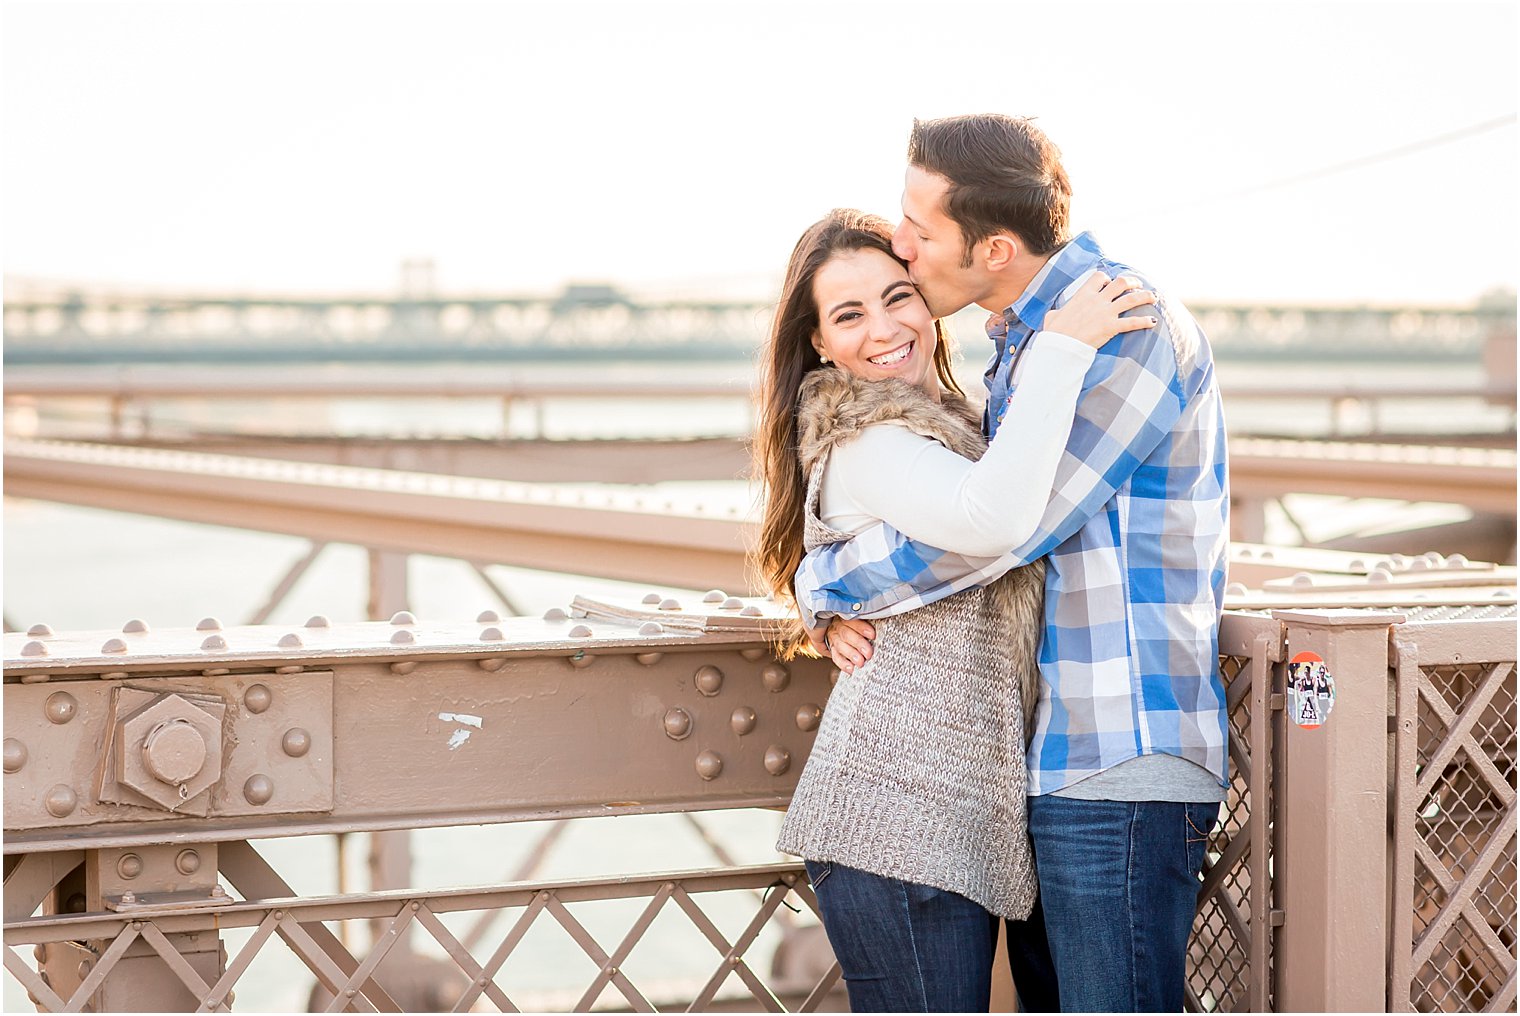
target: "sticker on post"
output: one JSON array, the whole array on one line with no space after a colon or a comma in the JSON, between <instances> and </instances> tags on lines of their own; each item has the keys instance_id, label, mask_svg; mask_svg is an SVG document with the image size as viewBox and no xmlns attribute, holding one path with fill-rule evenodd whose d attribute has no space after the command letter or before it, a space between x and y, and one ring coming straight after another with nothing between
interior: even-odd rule
<instances>
[{"instance_id":1,"label":"sticker on post","mask_svg":"<svg viewBox=\"0 0 1520 1016\"><path fill-rule=\"evenodd\" d=\"M1327 721L1335 703L1335 685L1322 657L1312 652L1304 652L1293 656L1288 668L1288 681L1294 722L1305 729L1316 729Z\"/></svg>"}]
</instances>

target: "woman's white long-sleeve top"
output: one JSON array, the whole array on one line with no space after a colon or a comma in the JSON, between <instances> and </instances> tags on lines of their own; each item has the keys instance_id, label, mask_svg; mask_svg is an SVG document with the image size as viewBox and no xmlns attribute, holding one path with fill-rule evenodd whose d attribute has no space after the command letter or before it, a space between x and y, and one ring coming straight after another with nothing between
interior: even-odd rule
<instances>
[{"instance_id":1,"label":"woman's white long-sleeve top","mask_svg":"<svg viewBox=\"0 0 1520 1016\"><path fill-rule=\"evenodd\" d=\"M834 528L855 534L882 520L910 538L944 550L969 556L990 557L1005 553L1031 536L1045 510L1072 426L1081 383L1096 354L1094 348L1058 332L1038 332L1020 358L1014 377L1017 385L997 435L981 461L973 462L896 422L875 424L834 449L828 461L821 489L820 518Z\"/></svg>"}]
</instances>

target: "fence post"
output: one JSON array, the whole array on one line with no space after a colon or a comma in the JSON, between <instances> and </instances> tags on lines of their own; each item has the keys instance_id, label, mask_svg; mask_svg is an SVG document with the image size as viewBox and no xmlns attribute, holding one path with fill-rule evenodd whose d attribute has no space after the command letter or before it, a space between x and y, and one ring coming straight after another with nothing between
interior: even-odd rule
<instances>
[{"instance_id":1,"label":"fence post","mask_svg":"<svg viewBox=\"0 0 1520 1016\"><path fill-rule=\"evenodd\" d=\"M1387 800L1389 627L1404 621L1404 614L1364 609L1278 610L1271 615L1286 625L1288 661L1307 651L1322 657L1335 684L1335 705L1327 721L1313 729L1295 723L1290 688L1278 807L1282 849L1275 866L1276 893L1285 918L1275 945L1278 990L1275 1007L1282 1011L1383 1011L1386 1005L1387 895Z\"/></svg>"}]
</instances>

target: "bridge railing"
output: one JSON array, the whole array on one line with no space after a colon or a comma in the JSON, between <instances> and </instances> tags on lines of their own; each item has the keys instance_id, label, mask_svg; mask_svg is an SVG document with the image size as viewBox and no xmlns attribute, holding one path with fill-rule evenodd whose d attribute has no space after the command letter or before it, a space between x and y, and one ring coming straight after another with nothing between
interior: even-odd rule
<instances>
[{"instance_id":1,"label":"bridge railing","mask_svg":"<svg viewBox=\"0 0 1520 1016\"><path fill-rule=\"evenodd\" d=\"M681 986L680 1006L699 1010L738 991L769 1011L837 1004L837 968L761 963L779 917L816 905L795 862L422 890L302 896L246 841L262 837L519 821L523 819L784 805L803 764L834 676L822 662L772 660L762 636L774 610L716 599L708 605L589 605L476 630L397 617L395 623L187 632L51 633L6 636L5 966L44 1009L230 1009L237 983L266 951L283 947L318 983L312 997L333 1011L523 1005L499 975L530 932L558 927L591 965L564 1008L666 1008L677 1001L649 948L673 919L712 949L702 976ZM1230 724L1231 787L1208 849L1187 972L1190 1010L1502 1009L1515 1001L1514 599L1490 606L1228 612L1219 637ZM1290 721L1289 661L1307 651L1323 660L1336 682L1336 706L1318 728ZM214 783L183 772L195 725L216 714L226 735ZM409 934L443 955L416 992L395 965ZM627 924L593 924L579 907L620 900ZM366 950L354 951L329 925L370 925ZM461 920L504 914L493 936L465 935ZM725 894L747 901L719 920L713 902Z\"/></svg>"}]
</instances>

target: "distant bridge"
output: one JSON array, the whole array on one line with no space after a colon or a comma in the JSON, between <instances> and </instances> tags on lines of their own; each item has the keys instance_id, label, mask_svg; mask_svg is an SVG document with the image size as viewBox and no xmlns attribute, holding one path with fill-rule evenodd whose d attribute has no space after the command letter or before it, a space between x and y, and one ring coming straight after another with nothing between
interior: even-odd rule
<instances>
[{"instance_id":1,"label":"distant bridge","mask_svg":"<svg viewBox=\"0 0 1520 1016\"><path fill-rule=\"evenodd\" d=\"M81 362L536 360L571 360L588 358L714 360L751 357L769 328L773 306L769 301L635 301L610 286L572 286L555 296L186 296L71 293L9 300L4 307L5 360L9 364ZM1371 355L1425 359L1476 358L1492 336L1515 334L1514 304L1500 300L1470 307L1379 307L1192 303L1188 305L1220 353L1233 357L1356 358ZM957 317L956 330L962 337L979 334L983 313L974 309Z\"/></svg>"}]
</instances>

